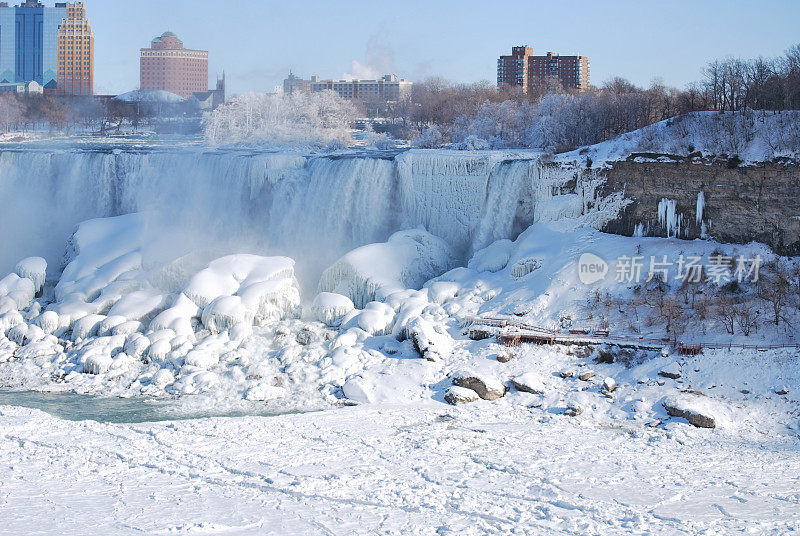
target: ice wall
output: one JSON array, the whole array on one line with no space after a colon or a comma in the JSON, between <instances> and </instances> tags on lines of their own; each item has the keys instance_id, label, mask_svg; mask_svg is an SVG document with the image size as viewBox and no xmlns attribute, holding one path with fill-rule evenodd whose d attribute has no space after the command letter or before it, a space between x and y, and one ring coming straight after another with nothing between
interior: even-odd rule
<instances>
[{"instance_id":1,"label":"ice wall","mask_svg":"<svg viewBox=\"0 0 800 536\"><path fill-rule=\"evenodd\" d=\"M189 254L212 258L231 253L287 255L298 260L298 278L313 285L320 272L349 250L362 245L386 240L394 231L422 227L445 240L462 258L500 238L513 238L534 220L572 215L576 194L562 191L574 172L549 169L546 174L533 158L510 159L497 152L407 151L393 157L374 154L348 155L308 155L246 151L208 151L195 148L168 148L97 150L49 150L40 147L35 150L0 150L0 232L5 240L0 252L0 273L8 273L21 258L44 255L53 276L63 267L64 246L79 221L134 212L143 212L145 232L153 236L143 254L143 265L163 265L163 261Z\"/></svg>"}]
</instances>

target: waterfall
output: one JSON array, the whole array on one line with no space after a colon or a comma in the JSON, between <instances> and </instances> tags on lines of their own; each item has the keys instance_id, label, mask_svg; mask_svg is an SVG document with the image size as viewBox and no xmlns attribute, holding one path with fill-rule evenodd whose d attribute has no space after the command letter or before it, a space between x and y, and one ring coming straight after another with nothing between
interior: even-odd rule
<instances>
[{"instance_id":1,"label":"waterfall","mask_svg":"<svg viewBox=\"0 0 800 536\"><path fill-rule=\"evenodd\" d=\"M194 147L136 149L124 148L111 150L83 149L0 150L0 229L5 243L0 254L0 273L8 273L19 259L36 254L47 258L53 277L62 265L64 246L79 221L140 211L157 243L170 245L143 254L145 265L149 255L178 256L201 248L223 254L234 252L287 255L298 259L300 275L316 276L345 252L364 244L386 240L394 231L421 227L442 238L465 259L474 251L502 238L512 238L535 220L556 197L573 207L575 194L558 195L552 184L561 185L575 175L565 171L558 180L543 176L537 160L506 160L497 152L407 151L391 157L384 154L334 155L205 150Z\"/></svg>"}]
</instances>

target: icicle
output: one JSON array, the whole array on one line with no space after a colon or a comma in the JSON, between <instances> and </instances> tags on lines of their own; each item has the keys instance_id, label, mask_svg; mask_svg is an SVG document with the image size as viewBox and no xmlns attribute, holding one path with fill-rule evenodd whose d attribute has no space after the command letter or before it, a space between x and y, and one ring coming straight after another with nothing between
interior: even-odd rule
<instances>
[{"instance_id":1,"label":"icicle","mask_svg":"<svg viewBox=\"0 0 800 536\"><path fill-rule=\"evenodd\" d=\"M696 224L700 225L703 219L703 215L705 206L705 199L704 192L700 191L698 194L696 206Z\"/></svg>"}]
</instances>

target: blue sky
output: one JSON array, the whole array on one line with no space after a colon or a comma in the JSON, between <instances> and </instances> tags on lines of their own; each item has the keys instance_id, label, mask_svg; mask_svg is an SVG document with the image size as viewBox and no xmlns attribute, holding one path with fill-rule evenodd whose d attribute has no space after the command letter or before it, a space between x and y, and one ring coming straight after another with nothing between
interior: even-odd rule
<instances>
[{"instance_id":1,"label":"blue sky","mask_svg":"<svg viewBox=\"0 0 800 536\"><path fill-rule=\"evenodd\" d=\"M139 87L139 49L168 29L177 33L188 47L210 50L210 77L226 69L229 92L270 91L292 70L305 78L317 73L324 78L338 78L347 73L363 75L390 70L413 81L436 75L462 82L495 79L496 59L516 44L531 44L537 53L585 54L591 61L591 83L598 84L617 74L644 86L655 76L661 76L667 84L679 86L700 78L701 68L711 59L732 56L750 57L778 55L791 45L799 42L800 0L745 1L729 0L643 0L551 1L359 0L85 0L96 38L95 88L98 93L118 93Z\"/></svg>"}]
</instances>

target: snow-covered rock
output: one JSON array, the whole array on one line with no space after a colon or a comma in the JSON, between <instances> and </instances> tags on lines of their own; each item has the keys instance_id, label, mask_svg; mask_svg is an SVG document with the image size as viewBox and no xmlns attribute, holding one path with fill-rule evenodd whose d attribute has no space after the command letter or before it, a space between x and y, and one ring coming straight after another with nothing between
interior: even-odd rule
<instances>
[{"instance_id":1,"label":"snow-covered rock","mask_svg":"<svg viewBox=\"0 0 800 536\"><path fill-rule=\"evenodd\" d=\"M494 377L488 375L476 373L468 371L459 371L450 375L451 380L455 386L466 388L475 391L483 400L496 400L504 396L506 391L506 387L501 381Z\"/></svg>"},{"instance_id":2,"label":"snow-covered rock","mask_svg":"<svg viewBox=\"0 0 800 536\"><path fill-rule=\"evenodd\" d=\"M716 428L719 418L717 414L718 409L717 405L706 397L695 395L684 394L667 397L662 404L667 413L672 416L686 419L689 423L696 427L705 428Z\"/></svg>"},{"instance_id":3,"label":"snow-covered rock","mask_svg":"<svg viewBox=\"0 0 800 536\"><path fill-rule=\"evenodd\" d=\"M421 357L429 361L437 362L448 358L452 352L453 344L453 340L444 328L440 325L418 317L411 322L407 329L408 337L413 342L415 350L419 353Z\"/></svg>"},{"instance_id":4,"label":"snow-covered rock","mask_svg":"<svg viewBox=\"0 0 800 536\"><path fill-rule=\"evenodd\" d=\"M45 282L46 277L47 263L45 259L40 257L30 257L20 261L15 267L15 271L17 275L22 278L26 278L33 281L36 293L41 292Z\"/></svg>"},{"instance_id":5,"label":"snow-covered rock","mask_svg":"<svg viewBox=\"0 0 800 536\"><path fill-rule=\"evenodd\" d=\"M37 291L35 283L30 279L21 277L15 273L8 275L0 280L0 297L8 297L16 305L16 309L21 311L28 308L32 303Z\"/></svg>"},{"instance_id":6,"label":"snow-covered rock","mask_svg":"<svg viewBox=\"0 0 800 536\"><path fill-rule=\"evenodd\" d=\"M672 379L677 379L681 377L681 367L677 362L673 362L661 369L658 373L659 376L666 377Z\"/></svg>"},{"instance_id":7,"label":"snow-covered rock","mask_svg":"<svg viewBox=\"0 0 800 536\"><path fill-rule=\"evenodd\" d=\"M346 315L353 311L355 307L352 301L344 295L327 292L321 292L315 298L311 306L311 312L314 318L330 327L338 327Z\"/></svg>"},{"instance_id":8,"label":"snow-covered rock","mask_svg":"<svg viewBox=\"0 0 800 536\"><path fill-rule=\"evenodd\" d=\"M596 372L592 370L588 370L580 373L578 377L582 381L589 381L596 376Z\"/></svg>"},{"instance_id":9,"label":"snow-covered rock","mask_svg":"<svg viewBox=\"0 0 800 536\"><path fill-rule=\"evenodd\" d=\"M109 353L103 352L102 351L93 353L87 357L84 363L84 372L88 374L99 375L108 372L112 365L113 359Z\"/></svg>"},{"instance_id":10,"label":"snow-covered rock","mask_svg":"<svg viewBox=\"0 0 800 536\"><path fill-rule=\"evenodd\" d=\"M534 394L544 394L546 387L538 374L532 372L528 372L512 379L512 384L517 390Z\"/></svg>"},{"instance_id":11,"label":"snow-covered rock","mask_svg":"<svg viewBox=\"0 0 800 536\"><path fill-rule=\"evenodd\" d=\"M607 393L611 393L615 391L617 387L617 384L613 377L606 377L603 382L603 391Z\"/></svg>"},{"instance_id":12,"label":"snow-covered rock","mask_svg":"<svg viewBox=\"0 0 800 536\"><path fill-rule=\"evenodd\" d=\"M474 402L481 398L476 391L468 388L456 386L449 386L446 391L444 398L447 403L454 405L456 405Z\"/></svg>"}]
</instances>

